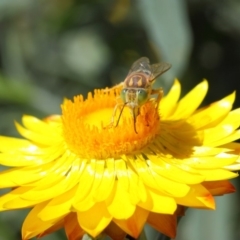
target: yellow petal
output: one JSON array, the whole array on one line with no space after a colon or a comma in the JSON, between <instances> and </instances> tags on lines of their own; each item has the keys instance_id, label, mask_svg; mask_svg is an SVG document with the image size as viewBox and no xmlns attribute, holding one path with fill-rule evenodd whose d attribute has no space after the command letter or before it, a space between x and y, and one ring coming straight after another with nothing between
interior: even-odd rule
<instances>
[{"instance_id":1,"label":"yellow petal","mask_svg":"<svg viewBox=\"0 0 240 240\"><path fill-rule=\"evenodd\" d=\"M96 164L96 160L93 160L88 163L81 165L83 166L82 168L81 175L79 179L78 189L77 190L74 200L74 206L76 203L76 207L78 204L78 210L79 208L79 204L81 201L86 202L86 197L90 198L91 187L93 183L95 178L94 173L95 168ZM88 207L92 207L91 205ZM93 201L94 200L90 201L93 202ZM87 210L86 208L85 210Z\"/></svg>"},{"instance_id":2,"label":"yellow petal","mask_svg":"<svg viewBox=\"0 0 240 240\"><path fill-rule=\"evenodd\" d=\"M14 153L23 151L24 152L31 152L33 153L39 150L39 147L38 147L30 142L30 141L24 139L20 139L11 137L0 136L0 150L1 152Z\"/></svg>"},{"instance_id":3,"label":"yellow petal","mask_svg":"<svg viewBox=\"0 0 240 240\"><path fill-rule=\"evenodd\" d=\"M213 169L209 170L203 169L205 170L201 169L202 170L198 169L199 173L205 176L205 181L211 181L224 180L234 178L238 176L238 174L236 173L231 172L227 170L221 169Z\"/></svg>"},{"instance_id":4,"label":"yellow petal","mask_svg":"<svg viewBox=\"0 0 240 240\"><path fill-rule=\"evenodd\" d=\"M41 172L35 168L31 167L27 167L23 168L17 168L6 170L0 173L0 188L13 187L21 185L28 183L30 183L39 179L42 177Z\"/></svg>"},{"instance_id":5,"label":"yellow petal","mask_svg":"<svg viewBox=\"0 0 240 240\"><path fill-rule=\"evenodd\" d=\"M52 226L42 232L35 237L40 238L41 238L47 235L57 231L61 229L64 225L64 219L61 219Z\"/></svg>"},{"instance_id":6,"label":"yellow petal","mask_svg":"<svg viewBox=\"0 0 240 240\"><path fill-rule=\"evenodd\" d=\"M37 216L40 211L45 207L46 203L44 201L43 203L36 205L30 212L27 216L23 224L22 231L22 235L23 239L29 239L34 237L38 235L51 227L59 221L59 219L55 219L54 221L41 221Z\"/></svg>"},{"instance_id":7,"label":"yellow petal","mask_svg":"<svg viewBox=\"0 0 240 240\"><path fill-rule=\"evenodd\" d=\"M161 100L160 105L161 118L163 119L167 119L174 111L176 107L177 102L180 96L181 88L181 86L178 80L176 78L172 87L166 96Z\"/></svg>"},{"instance_id":8,"label":"yellow petal","mask_svg":"<svg viewBox=\"0 0 240 240\"><path fill-rule=\"evenodd\" d=\"M73 199L77 189L77 187L75 187L70 190L65 192L61 195L49 201L43 209L39 212L38 217L43 221L51 221L59 218L66 215L71 212L71 210Z\"/></svg>"},{"instance_id":9,"label":"yellow petal","mask_svg":"<svg viewBox=\"0 0 240 240\"><path fill-rule=\"evenodd\" d=\"M31 131L38 133L42 135L48 136L51 137L57 137L59 136L59 132L57 128L53 130L53 126L52 126L46 122L42 121L39 119L35 117L27 115L24 115L22 118L23 125L28 129Z\"/></svg>"},{"instance_id":10,"label":"yellow petal","mask_svg":"<svg viewBox=\"0 0 240 240\"><path fill-rule=\"evenodd\" d=\"M97 203L91 208L88 211L84 212L77 212L77 215L78 221L82 229L83 229L92 236L95 237L105 229L107 225L111 222L112 218L112 217L109 213L104 202L100 202L98 203Z\"/></svg>"},{"instance_id":11,"label":"yellow petal","mask_svg":"<svg viewBox=\"0 0 240 240\"><path fill-rule=\"evenodd\" d=\"M43 149L33 146L26 149L24 149L24 152L17 150L10 152L8 152L0 153L0 162L2 165L9 166L18 167L25 166L29 166L42 164L50 162L58 158L62 153L63 146L62 145L58 145L56 146L55 146Z\"/></svg>"},{"instance_id":12,"label":"yellow petal","mask_svg":"<svg viewBox=\"0 0 240 240\"><path fill-rule=\"evenodd\" d=\"M149 161L149 164L154 171L158 173L158 174L175 181L180 183L189 184L196 184L202 182L204 179L204 177L199 174L189 173L189 172L179 168L170 163L169 163L166 161L159 160L159 158L155 156L151 156L151 161Z\"/></svg>"},{"instance_id":13,"label":"yellow petal","mask_svg":"<svg viewBox=\"0 0 240 240\"><path fill-rule=\"evenodd\" d=\"M231 149L229 147L225 146L220 148L221 147L216 148L205 146L196 147L198 146L194 147L194 152L192 154L193 157L202 157L206 156L211 157L209 156L215 157L213 156L217 155L221 153L225 153L226 152L231 153Z\"/></svg>"},{"instance_id":14,"label":"yellow petal","mask_svg":"<svg viewBox=\"0 0 240 240\"><path fill-rule=\"evenodd\" d=\"M193 185L191 186L191 190L188 194L188 195L182 198L176 198L176 202L181 205L189 207L204 208L214 209L215 208L215 204L214 199L208 190L201 185L199 184L195 185Z\"/></svg>"},{"instance_id":15,"label":"yellow petal","mask_svg":"<svg viewBox=\"0 0 240 240\"><path fill-rule=\"evenodd\" d=\"M141 180L140 180L138 176L133 170L129 169L126 171L128 172L129 180L129 191L128 191L130 195L130 200L132 204L137 204L141 199L141 201L145 201L147 196L146 194L146 190L144 185Z\"/></svg>"},{"instance_id":16,"label":"yellow petal","mask_svg":"<svg viewBox=\"0 0 240 240\"><path fill-rule=\"evenodd\" d=\"M174 199L165 195L163 195L155 190L148 188L146 188L147 196L147 198L145 202L140 201L138 205L143 208L152 212L167 214L173 214L175 211L177 207L176 203Z\"/></svg>"},{"instance_id":17,"label":"yellow petal","mask_svg":"<svg viewBox=\"0 0 240 240\"><path fill-rule=\"evenodd\" d=\"M233 103L235 99L235 93L232 94L226 97L221 100L211 104L210 106L202 108L195 112L192 116L191 115L187 121L197 129L208 128L215 127L218 123L224 119L232 108Z\"/></svg>"},{"instance_id":18,"label":"yellow petal","mask_svg":"<svg viewBox=\"0 0 240 240\"><path fill-rule=\"evenodd\" d=\"M114 163L113 159L108 161L107 162L106 164L108 167L104 169L103 177L98 188L94 188L95 192L91 190L93 185L94 186L95 181L98 186L99 180L99 179L96 180L94 175L93 175L95 167L98 165L98 161L92 160L90 164L89 163L83 171L83 174L79 181L79 184L77 192L74 198L73 207L78 211L86 211L90 208L95 204L97 197L97 202L100 202L107 199L111 193L111 192L113 188L115 176L114 175Z\"/></svg>"},{"instance_id":19,"label":"yellow petal","mask_svg":"<svg viewBox=\"0 0 240 240\"><path fill-rule=\"evenodd\" d=\"M91 161L83 165L81 176L79 180L79 184L77 192L75 198L75 202L77 202L83 199L86 195L90 194L91 188L95 179L95 169L97 164L97 160L92 159Z\"/></svg>"},{"instance_id":20,"label":"yellow petal","mask_svg":"<svg viewBox=\"0 0 240 240\"><path fill-rule=\"evenodd\" d=\"M121 160L115 160L115 170L118 181L127 192L129 188L129 182L128 173L126 168L126 164L125 161Z\"/></svg>"},{"instance_id":21,"label":"yellow petal","mask_svg":"<svg viewBox=\"0 0 240 240\"><path fill-rule=\"evenodd\" d=\"M205 80L199 84L186 95L181 99L177 105L176 111L174 113L171 117L172 118L178 118L178 119L182 118L186 118L190 116L199 106L203 100L207 92L208 88L208 84L206 80Z\"/></svg>"},{"instance_id":22,"label":"yellow petal","mask_svg":"<svg viewBox=\"0 0 240 240\"><path fill-rule=\"evenodd\" d=\"M57 159L57 161L50 162L46 164L29 166L30 167L16 168L7 170L0 173L0 187L12 187L30 184L34 181L35 183L32 185L36 186L36 181L40 179L40 183L44 183L45 181L49 186L49 180L47 180L42 178L43 176L47 176L48 179L54 179L58 174L58 176L66 174L71 166L72 162L75 157L66 153L61 156L61 157ZM40 187L44 189L44 185L40 185L42 186ZM58 186L54 186L52 187L58 188ZM54 173L50 176L49 173ZM34 195L32 199L35 199Z\"/></svg>"},{"instance_id":23,"label":"yellow petal","mask_svg":"<svg viewBox=\"0 0 240 240\"><path fill-rule=\"evenodd\" d=\"M93 185L92 183L91 190L90 195L91 195L93 200L97 202L103 201L104 198L103 197L104 193L100 193L103 195L99 196L99 195L95 193L97 192L99 193L98 189L103 182L104 180L103 181L105 166L105 161L99 160L97 160L95 166L95 170Z\"/></svg>"},{"instance_id":24,"label":"yellow petal","mask_svg":"<svg viewBox=\"0 0 240 240\"><path fill-rule=\"evenodd\" d=\"M95 189L95 192L93 192L93 198L100 202L106 200L109 196L110 195L114 185L115 179L115 174L114 159L109 159L105 161L106 166L103 173L102 180L98 188Z\"/></svg>"},{"instance_id":25,"label":"yellow petal","mask_svg":"<svg viewBox=\"0 0 240 240\"><path fill-rule=\"evenodd\" d=\"M151 164L150 160L148 164L144 159L139 160L137 159L132 161L132 162L143 181L145 185L146 185L168 195L176 196L180 197L186 195L189 190L189 188L187 185L175 182L168 179L160 175L153 171L154 170L147 165Z\"/></svg>"},{"instance_id":26,"label":"yellow petal","mask_svg":"<svg viewBox=\"0 0 240 240\"><path fill-rule=\"evenodd\" d=\"M85 197L80 200L76 199L79 200L75 202L76 198L75 199L74 197L73 206L73 211L77 211L76 212L80 211L84 212L87 211L95 205L96 201L93 199L91 194L90 193L85 196ZM75 194L75 197L76 197L77 194Z\"/></svg>"},{"instance_id":27,"label":"yellow petal","mask_svg":"<svg viewBox=\"0 0 240 240\"><path fill-rule=\"evenodd\" d=\"M193 127L188 124L184 123L183 124L179 123L173 124L164 122L163 124L162 122L162 128L160 132L159 137L155 140L154 144L158 150L159 154L167 154L175 156L177 158L185 158L190 155L193 151L193 147L196 146L201 146L203 137L202 131L197 131L193 129ZM174 127L175 124L175 129Z\"/></svg>"},{"instance_id":28,"label":"yellow petal","mask_svg":"<svg viewBox=\"0 0 240 240\"><path fill-rule=\"evenodd\" d=\"M109 199L107 201L107 208L110 213L113 217L113 218L120 219L126 219L132 216L135 210L136 206L137 205L132 204L131 200L130 195L126 190L124 187L124 186L120 180L120 182L116 180L110 196L109 195ZM118 210L121 209L121 211Z\"/></svg>"},{"instance_id":29,"label":"yellow petal","mask_svg":"<svg viewBox=\"0 0 240 240\"><path fill-rule=\"evenodd\" d=\"M133 237L136 238L140 235L148 217L149 213L150 212L146 210L139 207L137 207L134 213L130 218L126 219L118 220L120 219L113 219L114 222L122 229L127 233Z\"/></svg>"},{"instance_id":30,"label":"yellow petal","mask_svg":"<svg viewBox=\"0 0 240 240\"><path fill-rule=\"evenodd\" d=\"M204 130L205 137L204 140L204 144L207 145L211 144L211 143L222 139L230 135L234 132L234 130L238 128L240 124L239 122L240 114L240 109L237 109L237 110L230 112L226 118L217 126L214 128L212 128Z\"/></svg>"},{"instance_id":31,"label":"yellow petal","mask_svg":"<svg viewBox=\"0 0 240 240\"><path fill-rule=\"evenodd\" d=\"M38 182L33 184L38 186L36 186L36 187L27 193L22 195L22 198L29 200L34 200L38 199L45 200L50 198L55 197L67 191L77 184L79 180L80 176L79 171L79 167L75 168L74 167L69 170L68 172L68 169L71 165L72 160L70 156L70 158L63 158L65 161L63 165L58 165L58 168L57 168L59 172L55 171L54 171L50 174L49 174Z\"/></svg>"},{"instance_id":32,"label":"yellow petal","mask_svg":"<svg viewBox=\"0 0 240 240\"><path fill-rule=\"evenodd\" d=\"M50 146L55 143L58 143L60 135L56 138L55 136L51 136L43 135L42 134L31 131L23 127L19 124L16 122L15 124L18 131L22 136L34 142L35 142L44 146ZM55 130L54 128L52 131Z\"/></svg>"},{"instance_id":33,"label":"yellow petal","mask_svg":"<svg viewBox=\"0 0 240 240\"><path fill-rule=\"evenodd\" d=\"M144 186L140 183L141 181L134 171L128 168L127 170L126 166L126 162L122 160L115 160L115 166L118 183L127 193L131 203L135 205L136 204L141 200L139 199L146 199L146 194Z\"/></svg>"},{"instance_id":34,"label":"yellow petal","mask_svg":"<svg viewBox=\"0 0 240 240\"><path fill-rule=\"evenodd\" d=\"M186 164L194 168L201 169L215 169L223 167L231 164L235 162L238 158L238 156L231 154L223 153L221 153L213 157L199 157L189 158L184 160L184 164Z\"/></svg>"},{"instance_id":35,"label":"yellow petal","mask_svg":"<svg viewBox=\"0 0 240 240\"><path fill-rule=\"evenodd\" d=\"M238 154L240 153L240 143L235 142L232 142L225 144L221 147L223 147L230 150L231 152L229 153L233 153Z\"/></svg>"},{"instance_id":36,"label":"yellow petal","mask_svg":"<svg viewBox=\"0 0 240 240\"><path fill-rule=\"evenodd\" d=\"M163 177L159 174L158 174L152 169L151 168L151 173L154 179L159 187L159 191L161 191L161 190L167 194L168 195L175 197L181 197L186 195L190 189L190 188L188 185L176 182L176 181L169 180L168 178Z\"/></svg>"},{"instance_id":37,"label":"yellow petal","mask_svg":"<svg viewBox=\"0 0 240 240\"><path fill-rule=\"evenodd\" d=\"M0 197L0 211L2 211L8 209L16 209L30 207L41 202L38 200L32 201L28 201L21 198L21 195L29 191L31 191L32 187L19 187L15 189L4 195Z\"/></svg>"},{"instance_id":38,"label":"yellow petal","mask_svg":"<svg viewBox=\"0 0 240 240\"><path fill-rule=\"evenodd\" d=\"M239 139L240 137L240 130L236 130L236 131L229 135L223 138L216 141L208 141L210 142L204 144L207 144L208 146L212 146L212 147L224 145L233 141L235 141Z\"/></svg>"}]
</instances>

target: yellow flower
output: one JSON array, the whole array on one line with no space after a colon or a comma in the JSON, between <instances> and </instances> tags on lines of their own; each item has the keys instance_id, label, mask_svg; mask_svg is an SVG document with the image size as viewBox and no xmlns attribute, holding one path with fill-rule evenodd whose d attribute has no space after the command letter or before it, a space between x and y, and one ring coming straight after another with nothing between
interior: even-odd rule
<instances>
[{"instance_id":1,"label":"yellow flower","mask_svg":"<svg viewBox=\"0 0 240 240\"><path fill-rule=\"evenodd\" d=\"M65 100L62 106L62 116L51 116L43 120L30 116L24 116L22 120L24 127L16 123L17 130L25 139L0 136L0 164L11 167L0 173L0 188L11 188L9 192L0 197L0 210L27 208L32 208L24 222L22 230L23 239L29 239L36 236L41 237L64 226L68 239L75 240L87 233L94 237L100 234L107 234L115 240L123 238L126 233L134 237L138 237L146 222L169 237L174 237L176 233L176 216L183 214L183 207L215 209L213 196L233 192L235 188L226 180L238 176L231 171L240 169L238 160L240 145L232 142L239 138L240 109L231 110L235 97L234 93L206 107L197 109L204 98L208 88L207 82L203 81L179 101L180 90L180 82L176 81L166 97L162 99L157 110L153 98L142 106L136 121L137 134L134 130L133 120L128 108L124 109L121 119L117 127L107 127L110 121L118 92L111 90L107 92L103 90L96 90L93 95L89 94L85 101L81 95L75 97L73 101Z\"/></svg>"}]
</instances>

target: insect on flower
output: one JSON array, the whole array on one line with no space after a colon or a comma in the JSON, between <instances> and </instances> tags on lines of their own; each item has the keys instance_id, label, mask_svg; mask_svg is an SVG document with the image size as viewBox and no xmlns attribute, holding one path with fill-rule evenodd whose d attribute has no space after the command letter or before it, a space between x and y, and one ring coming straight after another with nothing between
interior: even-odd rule
<instances>
[{"instance_id":1,"label":"insect on flower","mask_svg":"<svg viewBox=\"0 0 240 240\"><path fill-rule=\"evenodd\" d=\"M116 127L118 126L121 116L125 106L129 107L132 113L134 122L134 130L137 134L136 125L136 118L139 113L140 107L149 100L150 96L154 94L157 94L156 101L156 108L158 108L159 103L163 95L163 91L162 88L154 89L152 88L153 82L154 84L156 78L171 68L171 64L166 63L162 62L150 65L149 59L147 57L143 57L134 62L125 80L113 88L117 88L122 87L122 89L120 93L121 103L117 103L114 109L110 125L113 126L114 124L114 119L116 115L118 109L120 109L120 113L115 126Z\"/></svg>"}]
</instances>

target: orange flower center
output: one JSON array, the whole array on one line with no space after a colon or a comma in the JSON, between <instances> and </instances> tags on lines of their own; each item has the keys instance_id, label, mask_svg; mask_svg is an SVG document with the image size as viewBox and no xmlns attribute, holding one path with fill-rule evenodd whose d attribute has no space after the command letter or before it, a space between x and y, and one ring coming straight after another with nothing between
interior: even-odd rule
<instances>
[{"instance_id":1,"label":"orange flower center","mask_svg":"<svg viewBox=\"0 0 240 240\"><path fill-rule=\"evenodd\" d=\"M117 93L113 90L106 92L103 90L96 90L93 97L91 93L88 94L88 98L84 101L82 95L76 96L73 101L67 100L63 103L62 108L63 130L63 135L70 150L82 158L93 158L97 159L116 158L125 154L129 154L141 149L149 143L159 133L159 117L158 112L156 109L154 100L150 100L140 108L139 113L136 119L135 127L137 132L135 132L134 125L134 119L129 107L124 108L121 117L120 113L123 106L120 103L119 107L113 115L116 104L116 97ZM117 123L119 118L119 123Z\"/></svg>"}]
</instances>

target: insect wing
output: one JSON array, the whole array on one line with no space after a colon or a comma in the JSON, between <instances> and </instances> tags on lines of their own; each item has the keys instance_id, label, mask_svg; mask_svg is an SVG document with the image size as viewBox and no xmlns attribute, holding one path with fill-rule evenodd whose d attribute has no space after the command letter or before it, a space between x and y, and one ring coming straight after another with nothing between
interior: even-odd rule
<instances>
[{"instance_id":1,"label":"insect wing","mask_svg":"<svg viewBox=\"0 0 240 240\"><path fill-rule=\"evenodd\" d=\"M151 65L151 74L150 81L152 81L157 78L157 77L165 72L171 68L171 64L163 62L159 63L158 63Z\"/></svg>"},{"instance_id":2,"label":"insect wing","mask_svg":"<svg viewBox=\"0 0 240 240\"><path fill-rule=\"evenodd\" d=\"M147 57L143 57L139 59L134 62L128 74L128 75L134 72L143 72L149 75L151 74L151 66L148 58Z\"/></svg>"}]
</instances>

